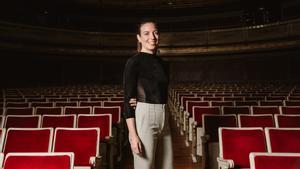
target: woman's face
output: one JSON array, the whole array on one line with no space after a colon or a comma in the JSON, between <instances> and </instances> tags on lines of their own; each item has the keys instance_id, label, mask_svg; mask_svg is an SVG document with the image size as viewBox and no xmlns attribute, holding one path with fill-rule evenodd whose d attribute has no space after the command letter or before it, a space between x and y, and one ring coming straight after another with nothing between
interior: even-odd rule
<instances>
[{"instance_id":1,"label":"woman's face","mask_svg":"<svg viewBox=\"0 0 300 169\"><path fill-rule=\"evenodd\" d=\"M159 34L155 24L151 22L143 24L140 28L140 34L137 35L137 40L138 38L139 43L141 43L141 50L142 52L151 53L155 53L158 46L159 40Z\"/></svg>"}]
</instances>

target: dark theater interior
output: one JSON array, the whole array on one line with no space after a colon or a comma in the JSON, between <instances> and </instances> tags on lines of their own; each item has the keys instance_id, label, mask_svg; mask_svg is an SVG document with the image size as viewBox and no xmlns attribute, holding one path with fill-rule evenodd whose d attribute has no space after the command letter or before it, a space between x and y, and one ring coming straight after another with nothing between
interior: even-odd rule
<instances>
[{"instance_id":1,"label":"dark theater interior","mask_svg":"<svg viewBox=\"0 0 300 169\"><path fill-rule=\"evenodd\" d=\"M0 169L171 169L300 169L300 4L300 0L41 0L2 0L0 4ZM139 103L143 102L154 106L151 101L141 101L139 83L138 79L133 92L138 104L128 109L129 100L133 94L127 91L126 68L128 61L141 52L138 48L137 31L142 29L136 25L146 18L156 22L155 26L159 31L159 43L155 48L156 56L168 65L166 71L168 80L166 101L158 104L166 106L165 113L169 123L173 150L173 167L162 167L157 164L164 160L155 155L151 160L151 167L137 167L136 156L133 152L127 111L138 113ZM156 76L149 76L147 85L159 86L156 81ZM150 90L143 94L149 97L155 92ZM142 70L135 76L137 79L143 76ZM141 139L144 147L145 142Z\"/></svg>"}]
</instances>

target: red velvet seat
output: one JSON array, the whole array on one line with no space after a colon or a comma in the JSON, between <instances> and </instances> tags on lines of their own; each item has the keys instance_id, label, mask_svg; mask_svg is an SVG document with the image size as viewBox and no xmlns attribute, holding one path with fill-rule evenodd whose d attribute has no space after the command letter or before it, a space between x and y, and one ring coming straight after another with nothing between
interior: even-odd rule
<instances>
[{"instance_id":1,"label":"red velvet seat","mask_svg":"<svg viewBox=\"0 0 300 169\"><path fill-rule=\"evenodd\" d=\"M221 97L203 97L203 101L221 101L224 99Z\"/></svg>"},{"instance_id":2,"label":"red velvet seat","mask_svg":"<svg viewBox=\"0 0 300 169\"><path fill-rule=\"evenodd\" d=\"M257 106L260 104L256 101L235 101L235 106Z\"/></svg>"},{"instance_id":3,"label":"red velvet seat","mask_svg":"<svg viewBox=\"0 0 300 169\"><path fill-rule=\"evenodd\" d=\"M66 102L69 100L66 98L48 98L48 102Z\"/></svg>"},{"instance_id":4,"label":"red velvet seat","mask_svg":"<svg viewBox=\"0 0 300 169\"><path fill-rule=\"evenodd\" d=\"M71 102L79 102L83 101L87 102L88 100L88 98L81 98L75 97L77 98L69 98L68 100Z\"/></svg>"},{"instance_id":5,"label":"red velvet seat","mask_svg":"<svg viewBox=\"0 0 300 169\"><path fill-rule=\"evenodd\" d=\"M45 98L27 98L27 102L45 102L48 100Z\"/></svg>"},{"instance_id":6,"label":"red velvet seat","mask_svg":"<svg viewBox=\"0 0 300 169\"><path fill-rule=\"evenodd\" d=\"M300 158L300 153L250 153L250 168L253 169L299 169L300 167L300 162L299 164Z\"/></svg>"},{"instance_id":7,"label":"red velvet seat","mask_svg":"<svg viewBox=\"0 0 300 169\"><path fill-rule=\"evenodd\" d=\"M34 111L34 109L29 107L21 107L23 108L19 107L15 107L17 108L6 108L6 112L5 115L33 115Z\"/></svg>"},{"instance_id":8,"label":"red velvet seat","mask_svg":"<svg viewBox=\"0 0 300 169\"><path fill-rule=\"evenodd\" d=\"M292 100L288 101L284 101L286 107L287 106L300 106L300 100L296 101L290 101Z\"/></svg>"},{"instance_id":9,"label":"red velvet seat","mask_svg":"<svg viewBox=\"0 0 300 169\"><path fill-rule=\"evenodd\" d=\"M74 152L75 157L74 164L75 167L84 167L89 168L91 167L90 160L91 158L98 157L100 148L99 144L100 142L100 129L98 128L56 128L55 131L53 148L53 152Z\"/></svg>"},{"instance_id":10,"label":"red velvet seat","mask_svg":"<svg viewBox=\"0 0 300 169\"><path fill-rule=\"evenodd\" d=\"M72 114L68 115L43 115L42 118L42 127L50 127L55 128L59 127L72 128L76 127L76 115Z\"/></svg>"},{"instance_id":11,"label":"red velvet seat","mask_svg":"<svg viewBox=\"0 0 300 169\"><path fill-rule=\"evenodd\" d=\"M62 115L63 113L63 108L61 107L36 107L35 110L35 114L40 115Z\"/></svg>"},{"instance_id":12,"label":"red velvet seat","mask_svg":"<svg viewBox=\"0 0 300 169\"><path fill-rule=\"evenodd\" d=\"M124 99L124 97L110 97L110 99L108 100L113 101L123 101Z\"/></svg>"},{"instance_id":13,"label":"red velvet seat","mask_svg":"<svg viewBox=\"0 0 300 169\"><path fill-rule=\"evenodd\" d=\"M211 168L215 168L219 165L217 165L217 160L216 160L219 154L219 147L218 143L219 141L218 132L218 128L221 127L237 127L237 120L236 115L205 115L207 114L203 115L203 136L200 141L202 141L203 147L204 147L203 152L206 156L202 158L202 162L205 169L205 167Z\"/></svg>"},{"instance_id":14,"label":"red velvet seat","mask_svg":"<svg viewBox=\"0 0 300 169\"><path fill-rule=\"evenodd\" d=\"M226 101L244 101L244 97L238 97L232 96L234 97L224 97L223 100Z\"/></svg>"},{"instance_id":15,"label":"red velvet seat","mask_svg":"<svg viewBox=\"0 0 300 169\"><path fill-rule=\"evenodd\" d=\"M279 100L281 101L271 100L273 101L262 101L258 102L260 103L260 106L283 106L284 105L283 101Z\"/></svg>"},{"instance_id":16,"label":"red velvet seat","mask_svg":"<svg viewBox=\"0 0 300 169\"><path fill-rule=\"evenodd\" d=\"M121 121L121 108L118 106L107 107L103 107L95 106L97 107L93 107L93 114L111 114L112 116L112 124L115 125L119 125Z\"/></svg>"},{"instance_id":17,"label":"red velvet seat","mask_svg":"<svg viewBox=\"0 0 300 169\"><path fill-rule=\"evenodd\" d=\"M100 114L94 115L88 114L90 115L83 114L79 114L78 116L77 123L77 127L80 128L89 128L96 127L100 128L101 133L100 140L101 141L106 141L111 138L112 134L112 115L110 114Z\"/></svg>"},{"instance_id":18,"label":"red velvet seat","mask_svg":"<svg viewBox=\"0 0 300 169\"><path fill-rule=\"evenodd\" d=\"M250 114L250 107L248 106L225 106L223 107L222 108L222 112L224 115L227 114L236 114L234 115L243 114Z\"/></svg>"},{"instance_id":19,"label":"red velvet seat","mask_svg":"<svg viewBox=\"0 0 300 169\"><path fill-rule=\"evenodd\" d=\"M55 102L55 106L58 107L64 107L71 106L75 107L79 104L78 103L74 101L72 102Z\"/></svg>"},{"instance_id":20,"label":"red velvet seat","mask_svg":"<svg viewBox=\"0 0 300 169\"><path fill-rule=\"evenodd\" d=\"M300 116L300 106L284 106L282 107L281 108L281 113L284 114L299 114Z\"/></svg>"},{"instance_id":21,"label":"red velvet seat","mask_svg":"<svg viewBox=\"0 0 300 169\"><path fill-rule=\"evenodd\" d=\"M119 106L121 108L121 112L124 112L124 101L104 101L103 104L104 107L106 107Z\"/></svg>"},{"instance_id":22,"label":"red velvet seat","mask_svg":"<svg viewBox=\"0 0 300 169\"><path fill-rule=\"evenodd\" d=\"M8 129L6 134L5 141L3 149L4 154L6 154L12 152L50 152L51 150L53 134L53 129L51 128L11 128L9 129Z\"/></svg>"},{"instance_id":23,"label":"red velvet seat","mask_svg":"<svg viewBox=\"0 0 300 169\"><path fill-rule=\"evenodd\" d=\"M8 153L3 164L3 169L73 169L74 163L74 154L72 153Z\"/></svg>"},{"instance_id":24,"label":"red velvet seat","mask_svg":"<svg viewBox=\"0 0 300 169\"><path fill-rule=\"evenodd\" d=\"M94 97L90 98L91 103L92 102L97 101L98 102L99 101L103 102L101 101L107 101L110 99L107 97Z\"/></svg>"},{"instance_id":25,"label":"red velvet seat","mask_svg":"<svg viewBox=\"0 0 300 169\"><path fill-rule=\"evenodd\" d=\"M100 137L100 141L105 144L106 144L106 150L104 155L106 160L107 160L107 164L109 164L110 168L113 166L113 151L114 145L111 139L112 139L112 115L110 114L104 114L90 115L86 115L80 114L82 115L78 115L77 126L79 128L85 128L96 127L100 128L101 133ZM117 137L116 135L113 137Z\"/></svg>"},{"instance_id":26,"label":"red velvet seat","mask_svg":"<svg viewBox=\"0 0 300 169\"><path fill-rule=\"evenodd\" d=\"M275 123L274 120L273 115L269 114L255 115L250 115L240 114L239 116L238 114L238 119L239 127L264 127L262 128L269 127L275 127Z\"/></svg>"},{"instance_id":27,"label":"red velvet seat","mask_svg":"<svg viewBox=\"0 0 300 169\"><path fill-rule=\"evenodd\" d=\"M188 106L188 102L194 102L192 101L198 102L202 100L202 98L201 97L197 97L193 96L194 97L189 97L183 96L185 97L181 97L180 106L179 105L179 110L176 110L177 112L176 118L177 122L177 126L181 127L180 128L181 133L182 135L185 130L186 132L186 128L187 128L185 123L186 117L185 117L188 112L187 110ZM207 106L209 106L209 101L208 104ZM191 114L191 110L189 113ZM192 109L191 107L190 110Z\"/></svg>"},{"instance_id":28,"label":"red velvet seat","mask_svg":"<svg viewBox=\"0 0 300 169\"><path fill-rule=\"evenodd\" d=\"M82 114L92 114L92 108L90 106L80 107L78 107L68 106L64 108L64 114L77 114L75 115Z\"/></svg>"},{"instance_id":29,"label":"red velvet seat","mask_svg":"<svg viewBox=\"0 0 300 169\"><path fill-rule=\"evenodd\" d=\"M184 113L184 117L183 126L185 133L185 139L187 147L189 145L189 141L192 141L192 132L193 126L192 128L193 118L192 119L193 112L193 107L199 106L198 107L204 106L202 107L208 107L210 106L210 102L208 101L186 101L187 109Z\"/></svg>"},{"instance_id":30,"label":"red velvet seat","mask_svg":"<svg viewBox=\"0 0 300 169\"><path fill-rule=\"evenodd\" d=\"M267 144L269 152L287 152L300 153L300 128L266 128L265 131L266 132Z\"/></svg>"},{"instance_id":31,"label":"red velvet seat","mask_svg":"<svg viewBox=\"0 0 300 169\"><path fill-rule=\"evenodd\" d=\"M221 168L250 168L249 157L250 152L267 152L264 132L262 128L219 128L219 135L220 143L219 141L220 155L218 161Z\"/></svg>"},{"instance_id":32,"label":"red velvet seat","mask_svg":"<svg viewBox=\"0 0 300 169\"><path fill-rule=\"evenodd\" d=\"M23 108L28 107L31 105L29 103L25 102L7 102L6 104L6 108L14 108L18 107Z\"/></svg>"},{"instance_id":33,"label":"red velvet seat","mask_svg":"<svg viewBox=\"0 0 300 169\"><path fill-rule=\"evenodd\" d=\"M255 114L280 114L280 112L279 107L275 106L252 106L252 113Z\"/></svg>"},{"instance_id":34,"label":"red velvet seat","mask_svg":"<svg viewBox=\"0 0 300 169\"><path fill-rule=\"evenodd\" d=\"M41 116L39 115L7 115L5 120L4 127L7 128L39 128L41 123Z\"/></svg>"},{"instance_id":35,"label":"red velvet seat","mask_svg":"<svg viewBox=\"0 0 300 169\"><path fill-rule=\"evenodd\" d=\"M234 104L234 102L230 101L211 101L211 106L221 106L219 107L224 106L233 106Z\"/></svg>"},{"instance_id":36,"label":"red velvet seat","mask_svg":"<svg viewBox=\"0 0 300 169\"><path fill-rule=\"evenodd\" d=\"M293 114L288 114L290 115L285 114L283 115L275 115L275 119L276 127L285 128L300 128L300 114L295 115Z\"/></svg>"},{"instance_id":37,"label":"red velvet seat","mask_svg":"<svg viewBox=\"0 0 300 169\"><path fill-rule=\"evenodd\" d=\"M84 106L88 106L92 107L97 106L102 106L102 101L80 101L79 104L80 107Z\"/></svg>"},{"instance_id":38,"label":"red velvet seat","mask_svg":"<svg viewBox=\"0 0 300 169\"><path fill-rule=\"evenodd\" d=\"M53 105L53 102L33 102L29 105L32 107L53 107L54 103Z\"/></svg>"}]
</instances>

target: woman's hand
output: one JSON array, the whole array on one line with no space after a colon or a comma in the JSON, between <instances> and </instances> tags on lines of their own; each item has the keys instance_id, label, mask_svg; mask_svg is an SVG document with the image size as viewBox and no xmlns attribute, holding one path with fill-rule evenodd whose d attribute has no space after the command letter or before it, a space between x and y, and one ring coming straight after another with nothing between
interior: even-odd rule
<instances>
[{"instance_id":1,"label":"woman's hand","mask_svg":"<svg viewBox=\"0 0 300 169\"><path fill-rule=\"evenodd\" d=\"M142 144L138 136L136 135L132 135L134 136L130 136L131 142L130 141L131 147L132 152L138 155L141 155L142 153Z\"/></svg>"},{"instance_id":2,"label":"woman's hand","mask_svg":"<svg viewBox=\"0 0 300 169\"><path fill-rule=\"evenodd\" d=\"M136 98L131 98L129 102L130 106L134 108L132 109L135 109L137 103Z\"/></svg>"}]
</instances>

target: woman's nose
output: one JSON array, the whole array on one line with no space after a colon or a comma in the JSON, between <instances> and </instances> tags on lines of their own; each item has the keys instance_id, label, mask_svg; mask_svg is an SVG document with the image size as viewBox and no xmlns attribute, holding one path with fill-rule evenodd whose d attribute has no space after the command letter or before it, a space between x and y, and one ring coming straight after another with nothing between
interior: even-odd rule
<instances>
[{"instance_id":1,"label":"woman's nose","mask_svg":"<svg viewBox=\"0 0 300 169\"><path fill-rule=\"evenodd\" d=\"M153 33L151 33L150 36L151 39L156 39L155 34Z\"/></svg>"}]
</instances>

